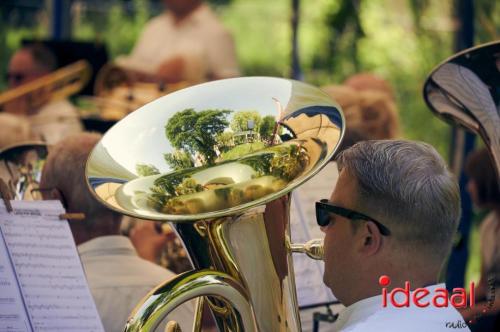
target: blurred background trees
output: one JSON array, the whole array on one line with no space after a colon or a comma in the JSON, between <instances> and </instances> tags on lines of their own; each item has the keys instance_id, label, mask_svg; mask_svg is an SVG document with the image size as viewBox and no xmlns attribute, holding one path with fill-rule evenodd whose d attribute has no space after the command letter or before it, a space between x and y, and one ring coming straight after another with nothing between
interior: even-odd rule
<instances>
[{"instance_id":1,"label":"blurred background trees","mask_svg":"<svg viewBox=\"0 0 500 332\"><path fill-rule=\"evenodd\" d=\"M394 86L402 120L403 134L406 138L426 141L436 146L443 155L448 156L449 129L446 124L432 116L424 104L421 92L423 81L433 67L453 53L453 39L457 23L454 17L454 1L404 0L324 0L304 1L300 3L300 17L298 35L298 46L304 81L318 85L339 83L351 74L362 71L374 72L385 78ZM212 4L224 23L232 32L235 38L239 60L244 75L289 76L291 63L291 0L211 0ZM108 1L86 0L73 0L71 5L72 39L101 42L107 46L111 58L130 52L146 20L162 12L161 0L112 0ZM0 24L0 59L3 75L10 56L24 38L47 38L50 34L50 1L4 0L0 5L2 20ZM500 7L495 1L475 0L477 44L499 38ZM5 87L4 75L1 76L0 88Z\"/></svg>"}]
</instances>

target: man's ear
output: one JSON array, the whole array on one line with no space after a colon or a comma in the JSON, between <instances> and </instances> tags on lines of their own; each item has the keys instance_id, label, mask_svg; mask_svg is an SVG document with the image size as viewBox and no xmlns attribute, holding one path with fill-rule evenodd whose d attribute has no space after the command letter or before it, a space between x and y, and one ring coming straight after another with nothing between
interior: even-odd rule
<instances>
[{"instance_id":1,"label":"man's ear","mask_svg":"<svg viewBox=\"0 0 500 332\"><path fill-rule=\"evenodd\" d=\"M377 227L372 221L363 222L363 223L358 230L359 236L358 238L360 243L359 248L360 253L366 256L371 256L377 253L381 249L382 243L382 235Z\"/></svg>"}]
</instances>

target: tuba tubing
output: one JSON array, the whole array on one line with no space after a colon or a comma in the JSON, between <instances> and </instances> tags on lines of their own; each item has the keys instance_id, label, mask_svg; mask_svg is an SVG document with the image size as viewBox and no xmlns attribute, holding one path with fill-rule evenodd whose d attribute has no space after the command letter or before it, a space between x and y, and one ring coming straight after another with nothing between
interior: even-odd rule
<instances>
[{"instance_id":1,"label":"tuba tubing","mask_svg":"<svg viewBox=\"0 0 500 332\"><path fill-rule=\"evenodd\" d=\"M249 294L242 285L233 278L225 273L211 270L192 270L179 275L154 289L138 304L132 313L125 327L125 332L140 331L154 331L160 323L168 314L179 306L192 299L202 296L217 296L228 302L235 309L234 313L239 326L242 326L244 331L257 331L257 327L251 306Z\"/></svg>"}]
</instances>

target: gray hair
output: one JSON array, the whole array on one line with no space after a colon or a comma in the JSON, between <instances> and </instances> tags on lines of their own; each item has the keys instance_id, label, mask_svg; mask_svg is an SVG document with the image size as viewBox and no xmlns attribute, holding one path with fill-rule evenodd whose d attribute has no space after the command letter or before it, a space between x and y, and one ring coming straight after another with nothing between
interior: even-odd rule
<instances>
[{"instance_id":1,"label":"gray hair","mask_svg":"<svg viewBox=\"0 0 500 332\"><path fill-rule=\"evenodd\" d=\"M341 153L338 158L339 171L344 169L357 180L358 197L356 209L378 220L390 229L394 238L401 247L416 253L427 255L441 262L446 258L451 248L453 237L456 232L461 211L459 189L457 182L449 171L443 159L433 147L425 143L399 140L379 140L377 141L365 141L357 144Z\"/></svg>"},{"instance_id":2,"label":"gray hair","mask_svg":"<svg viewBox=\"0 0 500 332\"><path fill-rule=\"evenodd\" d=\"M81 212L85 213L86 219L86 228L101 227L100 223L94 223L98 220L104 220L111 217L115 217L119 214L108 209L98 202L91 194L87 186L85 178L85 167L87 159L91 151L100 139L101 135L93 133L80 133L68 137L49 150L49 154L42 173L41 186L49 189L56 188L60 190L64 196L69 208L73 208L75 212Z\"/></svg>"},{"instance_id":3,"label":"gray hair","mask_svg":"<svg viewBox=\"0 0 500 332\"><path fill-rule=\"evenodd\" d=\"M34 64L39 68L50 72L56 70L58 66L57 59L55 55L48 47L44 45L39 43L28 45L23 47L22 50L29 52L32 57Z\"/></svg>"}]
</instances>

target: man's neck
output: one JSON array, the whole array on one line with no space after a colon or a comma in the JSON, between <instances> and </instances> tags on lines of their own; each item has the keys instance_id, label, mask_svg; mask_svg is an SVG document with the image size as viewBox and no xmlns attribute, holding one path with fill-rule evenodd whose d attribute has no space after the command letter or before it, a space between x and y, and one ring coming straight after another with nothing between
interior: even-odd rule
<instances>
[{"instance_id":1,"label":"man's neck","mask_svg":"<svg viewBox=\"0 0 500 332\"><path fill-rule=\"evenodd\" d=\"M197 2L199 3L194 3L192 7L188 10L182 13L173 13L174 21L176 25L179 25L180 24L196 11L202 4L202 2Z\"/></svg>"},{"instance_id":2,"label":"man's neck","mask_svg":"<svg viewBox=\"0 0 500 332\"><path fill-rule=\"evenodd\" d=\"M379 272L371 275L370 277L366 278L359 283L359 292L356 294L355 292L351 293L352 297L341 302L346 306L351 305L359 301L375 296L381 295L383 287L387 288L389 291L395 288L404 288L406 282L410 282L410 290L413 290L417 288L426 287L437 283L437 273L430 273L422 269L417 271L413 270L409 270L403 273L398 269L391 271L388 268L386 273ZM386 286L382 286L379 282L381 276L386 276L390 278L390 284Z\"/></svg>"}]
</instances>

